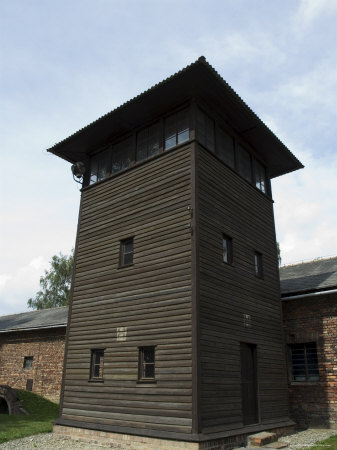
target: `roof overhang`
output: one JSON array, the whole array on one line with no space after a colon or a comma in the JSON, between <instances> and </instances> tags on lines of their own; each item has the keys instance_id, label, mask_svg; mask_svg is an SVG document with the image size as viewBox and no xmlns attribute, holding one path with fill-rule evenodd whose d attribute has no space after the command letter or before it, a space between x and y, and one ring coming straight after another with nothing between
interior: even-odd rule
<instances>
[{"instance_id":1,"label":"roof overhang","mask_svg":"<svg viewBox=\"0 0 337 450\"><path fill-rule=\"evenodd\" d=\"M109 143L115 136L120 135L153 120L168 110L192 98L199 98L216 106L230 126L250 144L262 158L268 167L270 177L273 178L304 167L289 150L208 63L202 56L197 61L136 97L100 118L59 143L48 149L48 151L72 163L79 161L86 162L91 152Z\"/></svg>"},{"instance_id":2,"label":"roof overhang","mask_svg":"<svg viewBox=\"0 0 337 450\"><path fill-rule=\"evenodd\" d=\"M0 333L4 333L21 332L26 331L39 330L59 328L65 328L67 327L67 323L62 323L60 324L48 325L33 327L24 327L16 328L0 329Z\"/></svg>"}]
</instances>

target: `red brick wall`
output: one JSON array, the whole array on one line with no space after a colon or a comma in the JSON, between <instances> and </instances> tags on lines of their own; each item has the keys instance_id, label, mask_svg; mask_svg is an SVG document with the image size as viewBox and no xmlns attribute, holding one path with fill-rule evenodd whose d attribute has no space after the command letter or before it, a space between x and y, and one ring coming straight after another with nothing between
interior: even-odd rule
<instances>
[{"instance_id":1,"label":"red brick wall","mask_svg":"<svg viewBox=\"0 0 337 450\"><path fill-rule=\"evenodd\" d=\"M24 389L26 388L27 379L33 379L33 387L32 391L36 393L58 402L60 394L64 353L65 335L65 327L46 330L38 330L23 332L4 333L0 334L0 384L6 384L13 388ZM30 369L23 368L24 356L34 356L33 367Z\"/></svg>"},{"instance_id":2,"label":"red brick wall","mask_svg":"<svg viewBox=\"0 0 337 450\"><path fill-rule=\"evenodd\" d=\"M328 295L283 302L283 314L286 344L295 343L316 342L319 371L319 382L292 382L289 378L290 409L292 418L297 422L300 427L315 426L325 426L337 428L337 295Z\"/></svg>"}]
</instances>

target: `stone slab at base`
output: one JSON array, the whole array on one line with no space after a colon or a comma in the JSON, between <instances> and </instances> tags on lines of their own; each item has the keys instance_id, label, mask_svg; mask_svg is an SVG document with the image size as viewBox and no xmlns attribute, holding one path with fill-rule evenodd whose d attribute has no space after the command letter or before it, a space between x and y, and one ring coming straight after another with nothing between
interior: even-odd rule
<instances>
[{"instance_id":1,"label":"stone slab at base","mask_svg":"<svg viewBox=\"0 0 337 450\"><path fill-rule=\"evenodd\" d=\"M263 446L271 443L277 441L277 437L276 433L266 432L261 432L249 436L248 439L248 444L253 447L261 447Z\"/></svg>"},{"instance_id":2,"label":"stone slab at base","mask_svg":"<svg viewBox=\"0 0 337 450\"><path fill-rule=\"evenodd\" d=\"M120 450L231 450L246 445L248 436L247 434L236 435L210 439L199 442L190 442L134 435L117 433L91 429L87 429L55 424L53 430L54 434L63 438L72 439L88 443L94 443L103 445ZM293 426L289 427L284 427L274 430L279 436L289 434L293 431Z\"/></svg>"}]
</instances>

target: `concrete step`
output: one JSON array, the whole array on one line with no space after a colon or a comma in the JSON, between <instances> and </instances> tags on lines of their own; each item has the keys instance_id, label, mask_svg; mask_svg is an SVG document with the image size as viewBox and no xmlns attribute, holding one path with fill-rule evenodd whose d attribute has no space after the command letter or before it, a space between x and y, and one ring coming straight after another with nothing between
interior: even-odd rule
<instances>
[{"instance_id":1,"label":"concrete step","mask_svg":"<svg viewBox=\"0 0 337 450\"><path fill-rule=\"evenodd\" d=\"M275 433L267 432L261 432L248 436L248 446L255 447L263 447L269 444L273 443L277 441L277 436Z\"/></svg>"}]
</instances>

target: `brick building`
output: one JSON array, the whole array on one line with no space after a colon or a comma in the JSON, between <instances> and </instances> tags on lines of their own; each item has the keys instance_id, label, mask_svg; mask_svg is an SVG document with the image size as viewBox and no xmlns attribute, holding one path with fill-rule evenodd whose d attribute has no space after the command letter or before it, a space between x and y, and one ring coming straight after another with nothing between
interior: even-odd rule
<instances>
[{"instance_id":1,"label":"brick building","mask_svg":"<svg viewBox=\"0 0 337 450\"><path fill-rule=\"evenodd\" d=\"M0 385L8 385L13 388L30 390L54 401L59 401L63 364L65 336L67 320L68 307L62 307L44 310L28 312L0 317Z\"/></svg>"},{"instance_id":2,"label":"brick building","mask_svg":"<svg viewBox=\"0 0 337 450\"><path fill-rule=\"evenodd\" d=\"M317 260L306 263L282 267L280 273L284 324L286 343L288 354L288 377L291 415L300 427L312 426L337 427L337 342L337 257Z\"/></svg>"}]
</instances>

